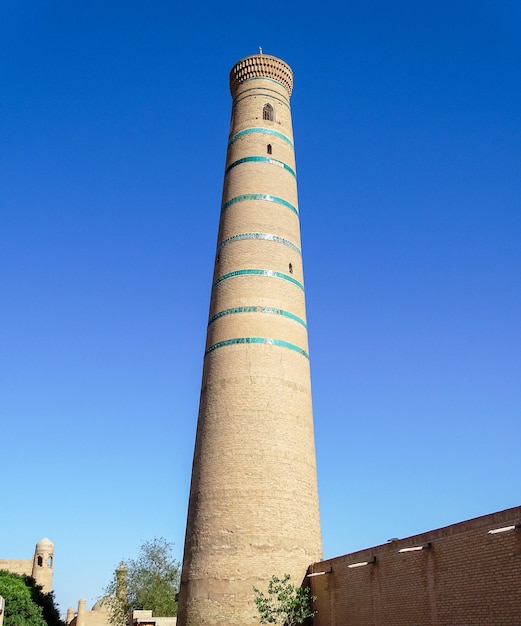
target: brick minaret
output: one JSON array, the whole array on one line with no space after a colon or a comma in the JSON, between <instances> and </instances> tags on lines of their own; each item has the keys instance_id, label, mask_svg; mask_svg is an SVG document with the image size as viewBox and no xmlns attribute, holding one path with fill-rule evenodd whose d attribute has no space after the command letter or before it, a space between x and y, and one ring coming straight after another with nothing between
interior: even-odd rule
<instances>
[{"instance_id":1,"label":"brick minaret","mask_svg":"<svg viewBox=\"0 0 521 626\"><path fill-rule=\"evenodd\" d=\"M244 58L231 69L230 85L233 102L207 336L192 477L179 604L178 626L246 626L257 623L252 586L265 587L271 575L291 574L293 582L300 584L310 563L321 559L321 540L318 505L308 346L294 148L290 106L293 78L291 68L279 58L261 54Z\"/></svg>"},{"instance_id":2,"label":"brick minaret","mask_svg":"<svg viewBox=\"0 0 521 626\"><path fill-rule=\"evenodd\" d=\"M52 589L53 570L54 550L54 543L47 538L42 538L36 545L32 567L32 576L35 580L37 584L41 585L44 592L49 593Z\"/></svg>"}]
</instances>

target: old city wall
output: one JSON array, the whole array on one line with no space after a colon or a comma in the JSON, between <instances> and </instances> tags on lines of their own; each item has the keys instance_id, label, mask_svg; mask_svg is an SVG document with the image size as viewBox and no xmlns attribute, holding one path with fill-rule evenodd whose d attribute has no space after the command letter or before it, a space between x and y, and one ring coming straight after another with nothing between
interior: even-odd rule
<instances>
[{"instance_id":1,"label":"old city wall","mask_svg":"<svg viewBox=\"0 0 521 626\"><path fill-rule=\"evenodd\" d=\"M13 573L21 575L26 575L31 576L33 569L33 559L21 560L14 560L0 559L0 570L6 570Z\"/></svg>"},{"instance_id":2,"label":"old city wall","mask_svg":"<svg viewBox=\"0 0 521 626\"><path fill-rule=\"evenodd\" d=\"M37 584L41 585L44 592L49 593L52 589L53 564L54 554L54 545L49 539L45 538L39 541L36 545L33 559L0 559L0 568L20 575L28 575L33 577Z\"/></svg>"},{"instance_id":3,"label":"old city wall","mask_svg":"<svg viewBox=\"0 0 521 626\"><path fill-rule=\"evenodd\" d=\"M331 569L331 573L309 577L312 593L318 597L313 607L318 611L313 626L483 626L487 624L502 626L521 624L521 528L493 534L488 531L521 523L521 510L520 506L382 545L314 564L309 572L322 572ZM403 548L426 546L431 546L417 551L399 552ZM350 567L365 562L370 564Z\"/></svg>"}]
</instances>

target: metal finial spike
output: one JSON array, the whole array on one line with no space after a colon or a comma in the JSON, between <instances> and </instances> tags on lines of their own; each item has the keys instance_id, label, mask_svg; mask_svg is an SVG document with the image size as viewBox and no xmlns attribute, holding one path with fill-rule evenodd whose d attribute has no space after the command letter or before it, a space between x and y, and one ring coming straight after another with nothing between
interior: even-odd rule
<instances>
[{"instance_id":1,"label":"metal finial spike","mask_svg":"<svg viewBox=\"0 0 521 626\"><path fill-rule=\"evenodd\" d=\"M259 52L261 56L263 54L262 49L263 48L259 46Z\"/></svg>"}]
</instances>

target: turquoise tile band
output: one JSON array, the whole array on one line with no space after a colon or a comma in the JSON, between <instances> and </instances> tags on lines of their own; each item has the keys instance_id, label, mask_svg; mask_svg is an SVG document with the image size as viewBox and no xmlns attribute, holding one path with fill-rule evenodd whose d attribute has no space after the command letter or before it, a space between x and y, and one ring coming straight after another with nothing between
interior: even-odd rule
<instances>
[{"instance_id":1,"label":"turquoise tile band","mask_svg":"<svg viewBox=\"0 0 521 626\"><path fill-rule=\"evenodd\" d=\"M248 337L244 338L236 338L223 341L214 344L207 349L204 354L205 358L210 353L217 349L227 346L239 344L265 344L278 346L292 350L300 354L309 359L309 353L303 349L295 345L285 341L270 338L254 337Z\"/></svg>"},{"instance_id":2,"label":"turquoise tile band","mask_svg":"<svg viewBox=\"0 0 521 626\"><path fill-rule=\"evenodd\" d=\"M254 193L250 194L245 194L234 197L224 203L221 208L221 212L223 212L230 206L236 203L244 201L253 200L263 200L280 204L288 208L293 211L296 215L300 215L298 209L293 205L287 201L282 198L268 194Z\"/></svg>"},{"instance_id":3,"label":"turquoise tile band","mask_svg":"<svg viewBox=\"0 0 521 626\"><path fill-rule=\"evenodd\" d=\"M212 316L208 322L208 327L217 320L228 315L244 313L263 313L280 315L293 320L300 324L305 328L307 328L306 322L297 316L287 311L275 308L262 306L247 306L243 307L236 307L224 310Z\"/></svg>"},{"instance_id":4,"label":"turquoise tile band","mask_svg":"<svg viewBox=\"0 0 521 626\"><path fill-rule=\"evenodd\" d=\"M225 280L239 276L250 275L258 275L278 278L293 283L303 291L304 291L304 286L299 281L288 275L271 270L251 269L245 269L228 273L216 279L212 285L212 290L217 285Z\"/></svg>"},{"instance_id":5,"label":"turquoise tile band","mask_svg":"<svg viewBox=\"0 0 521 626\"><path fill-rule=\"evenodd\" d=\"M253 239L271 241L282 244L289 247L294 250L300 255L302 254L300 249L290 241L281 237L275 235L264 233L244 233L235 235L224 240L217 246L217 253L225 246L231 243L242 240L251 240Z\"/></svg>"},{"instance_id":6,"label":"turquoise tile band","mask_svg":"<svg viewBox=\"0 0 521 626\"><path fill-rule=\"evenodd\" d=\"M283 140L287 143L293 148L294 147L293 143L290 138L283 134L277 131L268 128L260 127L254 127L246 129L239 132L229 139L228 146L232 145L236 140L246 135L253 133L257 133L266 134L270 135L275 136Z\"/></svg>"},{"instance_id":7,"label":"turquoise tile band","mask_svg":"<svg viewBox=\"0 0 521 626\"><path fill-rule=\"evenodd\" d=\"M266 163L280 167L284 169L289 172L292 176L296 178L296 174L294 170L288 165L280 160L261 156L251 156L242 158L232 163L226 168L225 173L225 177L229 172L230 170L237 166L245 163L254 162L259 162Z\"/></svg>"}]
</instances>

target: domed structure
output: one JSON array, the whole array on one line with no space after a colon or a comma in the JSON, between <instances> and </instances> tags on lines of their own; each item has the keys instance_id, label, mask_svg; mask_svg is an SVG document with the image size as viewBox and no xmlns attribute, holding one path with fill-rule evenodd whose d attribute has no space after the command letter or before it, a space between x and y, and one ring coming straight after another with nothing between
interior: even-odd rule
<instances>
[{"instance_id":1,"label":"domed structure","mask_svg":"<svg viewBox=\"0 0 521 626\"><path fill-rule=\"evenodd\" d=\"M54 545L52 541L45 537L40 540L36 545L31 574L38 584L42 586L44 592L49 593L52 589L53 564L54 558Z\"/></svg>"},{"instance_id":2,"label":"domed structure","mask_svg":"<svg viewBox=\"0 0 521 626\"><path fill-rule=\"evenodd\" d=\"M115 599L111 596L105 596L100 599L93 605L91 610L94 611L108 611L110 608L111 602Z\"/></svg>"}]
</instances>

